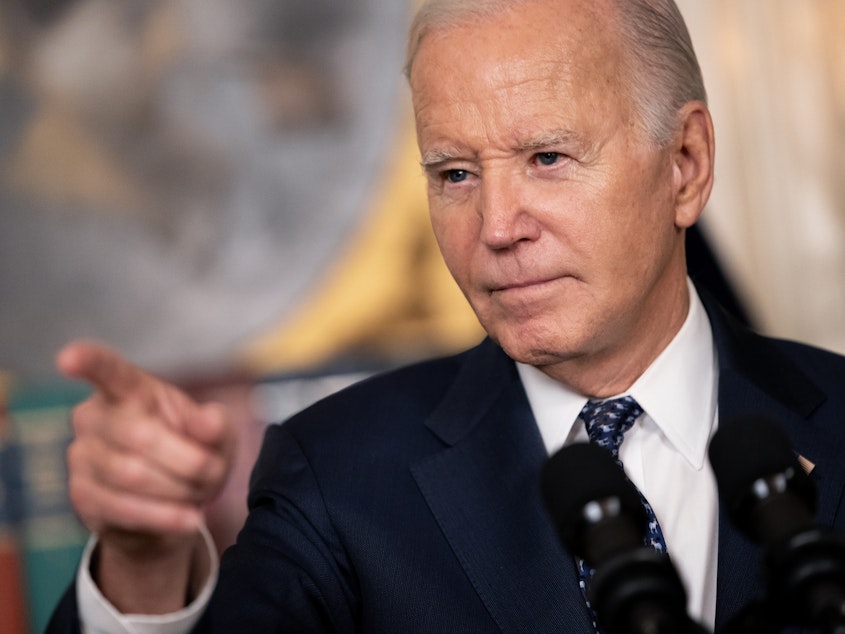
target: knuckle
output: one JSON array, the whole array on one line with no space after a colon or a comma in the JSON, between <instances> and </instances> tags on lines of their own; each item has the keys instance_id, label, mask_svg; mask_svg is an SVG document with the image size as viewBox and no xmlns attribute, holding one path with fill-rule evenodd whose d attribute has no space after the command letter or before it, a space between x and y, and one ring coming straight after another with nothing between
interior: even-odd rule
<instances>
[{"instance_id":1,"label":"knuckle","mask_svg":"<svg viewBox=\"0 0 845 634\"><path fill-rule=\"evenodd\" d=\"M205 413L214 429L220 433L231 427L231 422L227 408L223 404L216 402L208 402L202 406Z\"/></svg>"},{"instance_id":2,"label":"knuckle","mask_svg":"<svg viewBox=\"0 0 845 634\"><path fill-rule=\"evenodd\" d=\"M142 419L134 418L125 422L121 429L120 434L124 443L128 446L140 450L148 449L153 446L155 439L155 431L154 426L149 424L149 421Z\"/></svg>"},{"instance_id":3,"label":"knuckle","mask_svg":"<svg viewBox=\"0 0 845 634\"><path fill-rule=\"evenodd\" d=\"M221 461L211 453L196 454L190 461L185 462L186 469L183 476L190 490L191 498L195 501L201 501L209 497L219 489L223 480L224 471L221 467Z\"/></svg>"},{"instance_id":4,"label":"knuckle","mask_svg":"<svg viewBox=\"0 0 845 634\"><path fill-rule=\"evenodd\" d=\"M186 461L186 475L191 482L198 484L206 482L211 476L211 459L207 454L198 452Z\"/></svg>"},{"instance_id":5,"label":"knuckle","mask_svg":"<svg viewBox=\"0 0 845 634\"><path fill-rule=\"evenodd\" d=\"M86 464L86 460L84 456L85 452L83 448L78 440L74 440L67 448L66 453L66 459L69 471L74 472L83 469Z\"/></svg>"},{"instance_id":6,"label":"knuckle","mask_svg":"<svg viewBox=\"0 0 845 634\"><path fill-rule=\"evenodd\" d=\"M84 524L90 528L97 524L101 515L99 507L96 501L96 496L88 481L82 478L76 477L70 477L68 485L68 495L72 505L78 515Z\"/></svg>"},{"instance_id":7,"label":"knuckle","mask_svg":"<svg viewBox=\"0 0 845 634\"><path fill-rule=\"evenodd\" d=\"M211 457L204 462L202 470L204 483L213 488L217 488L219 486L225 475L225 470L222 461L215 457Z\"/></svg>"},{"instance_id":8,"label":"knuckle","mask_svg":"<svg viewBox=\"0 0 845 634\"><path fill-rule=\"evenodd\" d=\"M147 471L143 464L138 460L134 458L122 457L124 458L112 460L112 471L115 484L124 489L131 490L136 490L141 488L147 483Z\"/></svg>"},{"instance_id":9,"label":"knuckle","mask_svg":"<svg viewBox=\"0 0 845 634\"><path fill-rule=\"evenodd\" d=\"M99 448L100 443L90 440L77 438L70 443L66 450L66 459L68 470L71 475L87 475L96 471L98 464L98 459L104 454Z\"/></svg>"},{"instance_id":10,"label":"knuckle","mask_svg":"<svg viewBox=\"0 0 845 634\"><path fill-rule=\"evenodd\" d=\"M76 436L81 436L91 431L96 414L96 405L92 398L89 398L74 407L71 414L71 425Z\"/></svg>"}]
</instances>

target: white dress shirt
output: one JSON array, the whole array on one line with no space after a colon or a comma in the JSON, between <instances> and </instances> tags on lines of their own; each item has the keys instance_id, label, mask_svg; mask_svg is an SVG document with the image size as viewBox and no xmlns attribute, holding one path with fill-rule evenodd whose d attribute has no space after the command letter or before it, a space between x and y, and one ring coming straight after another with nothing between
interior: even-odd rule
<instances>
[{"instance_id":1,"label":"white dress shirt","mask_svg":"<svg viewBox=\"0 0 845 634\"><path fill-rule=\"evenodd\" d=\"M688 592L688 611L693 618L712 631L715 620L718 522L718 494L707 455L708 441L716 429L718 368L709 320L694 287L689 283L691 300L689 313L680 331L648 369L624 394L632 396L645 411L626 434L620 449L620 458L630 479L641 491L652 506L663 531L669 554ZM570 442L588 441L585 425L578 416L588 398L575 393L532 366L516 364L547 450L551 454Z\"/></svg>"},{"instance_id":2,"label":"white dress shirt","mask_svg":"<svg viewBox=\"0 0 845 634\"><path fill-rule=\"evenodd\" d=\"M712 631L715 619L717 537L717 491L706 454L708 442L716 426L718 373L709 320L694 288L689 282L691 305L686 321L672 342L626 393L634 397L645 412L627 433L620 449L620 457L630 478L651 503L663 531L669 553L687 589L689 614ZM173 614L154 616L120 614L99 592L89 572L91 553L95 543L92 539L83 556L77 577L77 599L84 631L88 634L181 634L190 630L210 599L217 575L216 552L206 531L205 536L212 559L212 572L199 596L189 606ZM569 443L588 439L584 425L578 416L587 399L573 392L533 367L517 363L518 370L546 447L550 454Z\"/></svg>"},{"instance_id":3,"label":"white dress shirt","mask_svg":"<svg viewBox=\"0 0 845 634\"><path fill-rule=\"evenodd\" d=\"M91 557L97 540L92 536L83 552L76 580L76 594L83 634L186 634L199 619L211 598L216 582L219 566L216 547L208 530L203 527L202 533L210 559L210 574L196 599L188 606L176 612L162 615L144 615L122 614L102 595L92 578L90 571Z\"/></svg>"}]
</instances>

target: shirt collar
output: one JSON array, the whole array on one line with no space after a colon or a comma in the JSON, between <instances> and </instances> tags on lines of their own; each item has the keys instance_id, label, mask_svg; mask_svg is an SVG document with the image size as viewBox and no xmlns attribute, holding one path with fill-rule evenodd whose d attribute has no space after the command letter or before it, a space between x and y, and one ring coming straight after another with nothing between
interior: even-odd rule
<instances>
[{"instance_id":1,"label":"shirt collar","mask_svg":"<svg viewBox=\"0 0 845 634\"><path fill-rule=\"evenodd\" d=\"M690 292L690 307L686 320L675 337L625 394L633 396L675 449L696 469L700 469L705 462L707 446L716 416L717 398L717 363L710 324L706 312L692 283L688 281ZM532 366L517 362L517 368L545 445L550 455L569 442L587 438L581 427L574 424L587 399Z\"/></svg>"}]
</instances>

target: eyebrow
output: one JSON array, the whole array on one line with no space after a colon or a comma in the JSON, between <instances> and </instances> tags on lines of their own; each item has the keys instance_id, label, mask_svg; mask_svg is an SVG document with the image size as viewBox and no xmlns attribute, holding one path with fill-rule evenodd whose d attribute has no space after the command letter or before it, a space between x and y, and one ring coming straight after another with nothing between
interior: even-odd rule
<instances>
[{"instance_id":1,"label":"eyebrow","mask_svg":"<svg viewBox=\"0 0 845 634\"><path fill-rule=\"evenodd\" d=\"M569 130L554 130L530 139L528 139L517 146L517 150L522 151L527 151L563 145L568 145L578 141L578 136L573 132Z\"/></svg>"},{"instance_id":2,"label":"eyebrow","mask_svg":"<svg viewBox=\"0 0 845 634\"><path fill-rule=\"evenodd\" d=\"M424 154L420 163L423 169L430 170L449 161L457 159L460 155L460 152L454 150L441 148L432 150Z\"/></svg>"},{"instance_id":3,"label":"eyebrow","mask_svg":"<svg viewBox=\"0 0 845 634\"><path fill-rule=\"evenodd\" d=\"M514 149L518 152L523 152L565 145L570 145L574 143L579 143L579 136L571 130L561 129L547 132L533 138L529 138L516 145ZM450 161L462 158L462 154L459 150L450 148L436 148L424 154L420 163L424 170L431 170Z\"/></svg>"}]
</instances>

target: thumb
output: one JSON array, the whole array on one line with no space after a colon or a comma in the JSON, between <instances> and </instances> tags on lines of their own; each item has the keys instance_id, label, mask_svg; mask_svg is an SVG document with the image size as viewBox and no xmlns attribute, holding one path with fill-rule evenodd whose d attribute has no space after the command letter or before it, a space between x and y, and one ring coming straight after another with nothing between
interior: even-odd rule
<instances>
[{"instance_id":1,"label":"thumb","mask_svg":"<svg viewBox=\"0 0 845 634\"><path fill-rule=\"evenodd\" d=\"M234 424L228 412L224 406L218 403L205 403L197 406L194 412L185 419L184 432L193 439L207 446L222 449L227 453L231 451L235 441L235 433Z\"/></svg>"}]
</instances>

